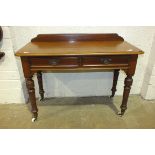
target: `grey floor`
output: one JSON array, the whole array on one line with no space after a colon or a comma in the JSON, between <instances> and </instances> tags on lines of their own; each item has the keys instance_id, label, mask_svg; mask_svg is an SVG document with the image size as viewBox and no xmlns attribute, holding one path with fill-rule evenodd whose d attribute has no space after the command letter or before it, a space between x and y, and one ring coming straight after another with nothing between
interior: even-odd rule
<instances>
[{"instance_id":1,"label":"grey floor","mask_svg":"<svg viewBox=\"0 0 155 155\"><path fill-rule=\"evenodd\" d=\"M43 102L37 101L38 106L39 110L39 116L38 120L34 123L31 122L31 114L28 108L28 104L0 104L0 128L45 128L52 129L50 128L64 129L69 128L77 129L75 128L82 129L89 129L100 128L98 129L107 128L111 129L126 128L124 129L133 128L155 128L155 101L148 101L143 99L139 96L135 95L131 95L128 102L128 109L123 117L116 116L116 114L119 110L120 105L122 98L121 96L117 96L112 99L108 97L96 97L66 98L55 98L47 99Z\"/></svg>"}]
</instances>

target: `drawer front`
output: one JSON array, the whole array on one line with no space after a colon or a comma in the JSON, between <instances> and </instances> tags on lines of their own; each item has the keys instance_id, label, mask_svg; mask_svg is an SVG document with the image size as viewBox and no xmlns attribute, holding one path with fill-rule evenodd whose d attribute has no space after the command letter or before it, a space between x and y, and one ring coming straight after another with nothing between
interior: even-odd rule
<instances>
[{"instance_id":1,"label":"drawer front","mask_svg":"<svg viewBox=\"0 0 155 155\"><path fill-rule=\"evenodd\" d=\"M105 56L87 56L83 57L83 66L106 66L110 65L109 66L115 65L119 64L117 65L124 65L122 64L127 65L128 65L129 57L130 56L116 56L118 55L112 56L108 56L109 55Z\"/></svg>"},{"instance_id":2,"label":"drawer front","mask_svg":"<svg viewBox=\"0 0 155 155\"><path fill-rule=\"evenodd\" d=\"M31 67L74 67L78 66L78 57L32 57L30 61Z\"/></svg>"}]
</instances>

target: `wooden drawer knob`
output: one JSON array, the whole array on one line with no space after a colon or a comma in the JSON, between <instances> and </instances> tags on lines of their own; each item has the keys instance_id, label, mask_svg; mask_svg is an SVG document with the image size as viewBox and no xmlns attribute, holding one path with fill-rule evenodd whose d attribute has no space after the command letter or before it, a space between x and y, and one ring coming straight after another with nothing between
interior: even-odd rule
<instances>
[{"instance_id":1,"label":"wooden drawer knob","mask_svg":"<svg viewBox=\"0 0 155 155\"><path fill-rule=\"evenodd\" d=\"M55 65L53 66L58 65L59 61L58 59L52 58L54 59L50 59L49 62L50 65Z\"/></svg>"},{"instance_id":2,"label":"wooden drawer knob","mask_svg":"<svg viewBox=\"0 0 155 155\"><path fill-rule=\"evenodd\" d=\"M100 61L101 59L101 63L105 64L109 64L112 60L111 58L101 58Z\"/></svg>"}]
</instances>

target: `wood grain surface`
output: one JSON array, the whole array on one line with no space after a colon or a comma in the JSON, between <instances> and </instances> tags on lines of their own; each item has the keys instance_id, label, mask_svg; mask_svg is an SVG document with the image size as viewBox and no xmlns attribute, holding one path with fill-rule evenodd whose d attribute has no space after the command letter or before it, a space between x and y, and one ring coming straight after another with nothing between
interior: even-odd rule
<instances>
[{"instance_id":1,"label":"wood grain surface","mask_svg":"<svg viewBox=\"0 0 155 155\"><path fill-rule=\"evenodd\" d=\"M130 54L143 54L143 51L134 46L130 44L125 41L83 41L85 42L80 41L76 42L77 41L73 42L61 41L63 42L31 42L29 43L18 51L16 52L16 56L55 56L74 55L111 55Z\"/></svg>"},{"instance_id":2,"label":"wood grain surface","mask_svg":"<svg viewBox=\"0 0 155 155\"><path fill-rule=\"evenodd\" d=\"M14 54L21 57L22 65L28 91L31 105L31 111L33 115L33 120L36 120L38 116L38 111L36 103L35 90L33 78L34 73L37 73L39 87L39 91L42 99L44 98L44 92L41 72L45 72L50 71L55 72L94 71L102 71L107 70L109 71L114 70L114 76L113 80L112 93L111 97L113 97L116 91L116 87L118 78L119 70L123 70L126 74L126 77L124 81L124 89L122 103L120 107L121 111L118 115L123 115L127 108L127 103L131 87L133 80L132 78L135 72L137 62L138 54L143 54L144 52L136 47L127 42L121 37L117 34L41 34L31 40L31 42L26 45Z\"/></svg>"}]
</instances>

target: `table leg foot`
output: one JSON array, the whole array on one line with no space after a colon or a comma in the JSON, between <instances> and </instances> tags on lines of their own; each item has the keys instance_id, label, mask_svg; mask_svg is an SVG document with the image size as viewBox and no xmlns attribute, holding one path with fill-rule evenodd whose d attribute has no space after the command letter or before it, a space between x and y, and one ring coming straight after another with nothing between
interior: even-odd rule
<instances>
[{"instance_id":1,"label":"table leg foot","mask_svg":"<svg viewBox=\"0 0 155 155\"><path fill-rule=\"evenodd\" d=\"M127 75L126 79L125 77L125 83L124 81L125 86L124 87L123 98L121 106L120 105L121 111L121 115L125 115L124 114L127 108L127 103L130 91L132 83L133 83L133 80L131 75Z\"/></svg>"},{"instance_id":2,"label":"table leg foot","mask_svg":"<svg viewBox=\"0 0 155 155\"><path fill-rule=\"evenodd\" d=\"M113 98L114 96L115 95L111 95L110 97L109 95L109 98Z\"/></svg>"},{"instance_id":3,"label":"table leg foot","mask_svg":"<svg viewBox=\"0 0 155 155\"><path fill-rule=\"evenodd\" d=\"M27 78L26 79L26 83L29 95L30 102L32 115L32 121L35 122L33 121L37 120L38 114L38 108L37 107L35 95L34 82L32 78L32 76L31 76Z\"/></svg>"},{"instance_id":4,"label":"table leg foot","mask_svg":"<svg viewBox=\"0 0 155 155\"><path fill-rule=\"evenodd\" d=\"M38 117L38 113L37 112L33 112L32 118L32 122L35 122L36 121Z\"/></svg>"},{"instance_id":5,"label":"table leg foot","mask_svg":"<svg viewBox=\"0 0 155 155\"><path fill-rule=\"evenodd\" d=\"M122 117L124 115L125 111L127 108L128 107L124 107L122 108L121 106L121 111L117 113L118 115L118 116Z\"/></svg>"},{"instance_id":6,"label":"table leg foot","mask_svg":"<svg viewBox=\"0 0 155 155\"><path fill-rule=\"evenodd\" d=\"M32 118L32 122L35 122L36 120L36 118Z\"/></svg>"},{"instance_id":7,"label":"table leg foot","mask_svg":"<svg viewBox=\"0 0 155 155\"><path fill-rule=\"evenodd\" d=\"M121 113L123 112L118 112L117 115L121 117L125 114L123 114Z\"/></svg>"},{"instance_id":8,"label":"table leg foot","mask_svg":"<svg viewBox=\"0 0 155 155\"><path fill-rule=\"evenodd\" d=\"M116 90L117 83L119 74L120 69L119 71L119 69L115 69L114 71L113 80L113 85L111 90L112 92L112 96L111 94L110 98L114 97Z\"/></svg>"}]
</instances>

